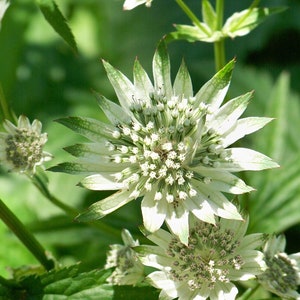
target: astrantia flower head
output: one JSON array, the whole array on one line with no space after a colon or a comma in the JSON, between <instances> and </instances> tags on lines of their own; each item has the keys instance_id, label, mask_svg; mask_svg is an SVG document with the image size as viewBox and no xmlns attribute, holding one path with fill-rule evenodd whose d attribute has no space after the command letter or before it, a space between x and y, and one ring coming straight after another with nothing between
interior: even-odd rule
<instances>
[{"instance_id":1,"label":"astrantia flower head","mask_svg":"<svg viewBox=\"0 0 300 300\"><path fill-rule=\"evenodd\" d=\"M149 274L147 278L152 285L161 290L159 299L172 299L177 298L180 300L206 299L217 300L234 300L238 292L237 289L232 281L248 280L254 278L265 270L265 266L262 253L256 249L262 245L265 237L261 234L252 234L244 236L248 225L248 218L244 221L228 220L219 218L215 225L200 221L196 221L190 228L190 236L188 241L188 245L181 243L177 237L161 229L147 237L158 246L150 246L144 245L140 246L135 249L139 255L143 264L153 267L159 270Z\"/></svg>"},{"instance_id":2,"label":"astrantia flower head","mask_svg":"<svg viewBox=\"0 0 300 300\"><path fill-rule=\"evenodd\" d=\"M44 161L48 161L52 158L51 154L43 151L43 147L47 140L47 133L41 133L42 125L40 121L34 120L32 125L26 116L20 115L17 126L6 119L3 125L7 132L0 132L0 161L2 165L6 166L9 170L24 173L31 174L35 173L36 166L41 165Z\"/></svg>"},{"instance_id":3,"label":"astrantia flower head","mask_svg":"<svg viewBox=\"0 0 300 300\"><path fill-rule=\"evenodd\" d=\"M111 248L107 255L107 259L105 267L106 269L116 267L112 274L108 279L108 282L118 285L134 285L141 281L144 277L144 267L138 258L136 253L131 248L139 245L138 239L135 241L128 230L124 229L122 232L122 237L124 245L115 244L110 246Z\"/></svg>"},{"instance_id":4,"label":"astrantia flower head","mask_svg":"<svg viewBox=\"0 0 300 300\"><path fill-rule=\"evenodd\" d=\"M136 7L145 3L146 6L149 7L151 6L151 2L154 0L125 0L123 7L124 10L130 10Z\"/></svg>"},{"instance_id":5,"label":"astrantia flower head","mask_svg":"<svg viewBox=\"0 0 300 300\"><path fill-rule=\"evenodd\" d=\"M300 284L300 252L294 254L288 255L284 252L286 243L284 235L277 236L272 236L267 242L264 248L265 261L268 268L264 273L258 276L258 279L265 289L279 296L283 299L300 299L300 295L297 291L298 287Z\"/></svg>"},{"instance_id":6,"label":"astrantia flower head","mask_svg":"<svg viewBox=\"0 0 300 300\"><path fill-rule=\"evenodd\" d=\"M134 64L134 83L108 63L104 62L105 69L119 99L120 106L102 96L98 96L99 104L112 124L107 124L93 119L74 117L65 118L58 121L90 139L95 143L71 146L65 149L79 158L77 163L65 163L51 169L72 173L90 174L80 184L93 190L121 190L111 196L94 204L77 219L81 222L100 218L134 199L142 198L141 206L144 224L147 230L154 233L165 221L173 233L179 236L181 241L187 243L189 228L188 219L190 212L202 221L215 223L215 215L230 219L242 219L236 208L221 192L240 194L253 190L240 179L231 173L246 170L260 170L277 166L271 159L255 151L243 148L227 147L242 137L259 129L272 119L251 117L238 120L248 104L251 93L240 96L221 106L230 82L234 61L230 62L194 95L190 76L183 62L172 86L170 75L170 63L164 42L160 44L153 58L154 85L138 61Z\"/></svg>"}]
</instances>

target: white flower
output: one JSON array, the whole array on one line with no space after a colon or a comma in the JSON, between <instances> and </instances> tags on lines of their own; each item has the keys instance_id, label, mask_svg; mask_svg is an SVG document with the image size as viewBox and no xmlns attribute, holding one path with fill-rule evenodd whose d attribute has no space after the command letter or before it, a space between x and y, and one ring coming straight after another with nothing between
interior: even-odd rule
<instances>
[{"instance_id":1,"label":"white flower","mask_svg":"<svg viewBox=\"0 0 300 300\"><path fill-rule=\"evenodd\" d=\"M244 236L248 225L248 218L244 221L228 220L220 218L215 225L197 221L190 227L190 234L188 245L182 243L168 232L161 229L146 237L159 246L151 246L143 245L135 248L143 264L160 270L149 274L146 278L153 286L162 290L158 299L201 300L209 299L214 300L234 300L238 292L238 290L232 281L243 281L255 278L255 275L262 273L266 267L263 260L263 254L255 249L262 246L264 239L262 234L252 234Z\"/></svg>"},{"instance_id":2,"label":"white flower","mask_svg":"<svg viewBox=\"0 0 300 300\"><path fill-rule=\"evenodd\" d=\"M128 230L124 229L122 232L122 238L125 245L114 244L110 246L111 248L107 255L107 259L105 269L116 267L112 274L107 280L109 282L113 284L120 285L134 285L141 281L144 277L144 267L138 258L136 253L131 248L139 245L138 239L135 241Z\"/></svg>"},{"instance_id":3,"label":"white flower","mask_svg":"<svg viewBox=\"0 0 300 300\"><path fill-rule=\"evenodd\" d=\"M52 158L51 154L43 151L43 147L47 140L47 133L41 133L42 125L40 121L36 120L35 119L31 125L28 118L22 115L20 115L17 126L7 120L5 120L3 125L7 132L0 132L0 163L10 169L9 170L32 175L35 171L37 166L43 164L44 161L48 161Z\"/></svg>"},{"instance_id":4,"label":"white flower","mask_svg":"<svg viewBox=\"0 0 300 300\"><path fill-rule=\"evenodd\" d=\"M3 18L4 14L9 6L11 4L5 0L0 0L0 30L1 28L1 22Z\"/></svg>"},{"instance_id":5,"label":"white flower","mask_svg":"<svg viewBox=\"0 0 300 300\"><path fill-rule=\"evenodd\" d=\"M94 204L85 212L79 216L78 221L87 221L101 218L132 200L142 197L141 206L144 224L147 230L153 232L160 228L164 221L173 233L179 236L182 242L187 243L189 228L189 214L191 213L202 221L215 223L215 215L229 219L242 219L236 208L222 193L241 194L254 190L230 172L248 170L260 170L278 166L271 159L255 151L245 148L227 147L244 136L261 128L272 119L253 117L238 119L246 108L252 92L235 98L221 106L230 82L234 61L230 62L209 81L194 95L190 76L184 63L180 68L172 87L170 75L170 63L165 44L161 42L154 56L153 63L154 86L138 61L134 64L134 84L119 71L106 62L104 64L110 81L114 88L120 102L120 106L98 94L99 105L112 124L108 124L93 119L76 117L63 118L58 121L90 139L93 143L73 146L65 149L80 159L76 162L65 163L55 167L51 170L91 175L82 180L81 185L93 190L121 190L111 196Z\"/></svg>"},{"instance_id":6,"label":"white flower","mask_svg":"<svg viewBox=\"0 0 300 300\"><path fill-rule=\"evenodd\" d=\"M283 299L300 299L300 295L297 291L298 287L300 284L300 252L294 254L288 255L284 252L285 248L286 241L284 235L277 236L272 236L267 242L264 248L265 261L268 268L264 273L258 276L258 279L265 289L279 296Z\"/></svg>"},{"instance_id":7,"label":"white flower","mask_svg":"<svg viewBox=\"0 0 300 300\"><path fill-rule=\"evenodd\" d=\"M146 6L149 7L151 6L151 2L154 0L125 0L123 7L124 10L130 10L136 7L145 3Z\"/></svg>"}]
</instances>

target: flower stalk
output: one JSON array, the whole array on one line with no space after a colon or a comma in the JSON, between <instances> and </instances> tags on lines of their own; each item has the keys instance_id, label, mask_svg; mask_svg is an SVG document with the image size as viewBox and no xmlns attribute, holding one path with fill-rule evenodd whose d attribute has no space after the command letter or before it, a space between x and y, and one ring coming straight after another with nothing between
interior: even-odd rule
<instances>
[{"instance_id":1,"label":"flower stalk","mask_svg":"<svg viewBox=\"0 0 300 300\"><path fill-rule=\"evenodd\" d=\"M42 245L38 241L26 228L22 223L11 211L4 203L0 198L0 217L7 226L19 239L23 244L45 268L48 271L54 268L54 261L46 257L46 252Z\"/></svg>"},{"instance_id":2,"label":"flower stalk","mask_svg":"<svg viewBox=\"0 0 300 300\"><path fill-rule=\"evenodd\" d=\"M187 5L181 0L176 0L176 2L182 10L196 26L200 29L207 34L209 34L209 33L206 28L202 25L200 21Z\"/></svg>"},{"instance_id":3,"label":"flower stalk","mask_svg":"<svg viewBox=\"0 0 300 300\"><path fill-rule=\"evenodd\" d=\"M52 194L51 193L48 188L41 176L40 177L37 173L32 176L28 176L29 178L39 191L53 204L64 211L67 215L73 218L80 214L80 211L75 208L68 205L64 203L59 199ZM109 234L114 237L119 237L119 231L110 226L107 225L100 221L96 222L98 223L91 223L90 225L99 229L100 229L107 234Z\"/></svg>"},{"instance_id":4,"label":"flower stalk","mask_svg":"<svg viewBox=\"0 0 300 300\"><path fill-rule=\"evenodd\" d=\"M217 71L221 70L224 66L226 62L225 53L225 40L223 39L217 40L219 41L214 42L214 49L215 63L215 67L216 71ZM216 14L217 18L216 27L216 31L221 30L223 25L224 4L224 0L217 0L216 3Z\"/></svg>"},{"instance_id":5,"label":"flower stalk","mask_svg":"<svg viewBox=\"0 0 300 300\"><path fill-rule=\"evenodd\" d=\"M72 217L75 217L78 213L78 211L74 208L62 202L57 198L51 194L48 188L42 178L37 174L32 175L34 176L28 176L29 178L32 182L45 197L52 203L56 206L63 210L64 212Z\"/></svg>"},{"instance_id":6,"label":"flower stalk","mask_svg":"<svg viewBox=\"0 0 300 300\"><path fill-rule=\"evenodd\" d=\"M4 94L1 84L0 85L0 109L2 117L2 120L6 119L14 123L17 123L16 119L13 113L10 109Z\"/></svg>"}]
</instances>

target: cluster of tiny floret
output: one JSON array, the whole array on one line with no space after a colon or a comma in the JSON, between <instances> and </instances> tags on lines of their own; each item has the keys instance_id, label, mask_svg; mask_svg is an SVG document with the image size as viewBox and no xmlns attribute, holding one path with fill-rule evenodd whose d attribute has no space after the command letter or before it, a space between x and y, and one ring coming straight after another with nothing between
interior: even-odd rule
<instances>
[{"instance_id":1,"label":"cluster of tiny floret","mask_svg":"<svg viewBox=\"0 0 300 300\"><path fill-rule=\"evenodd\" d=\"M169 256L173 258L173 264L169 272L171 279L177 282L186 282L191 290L207 287L213 289L217 281L228 283L230 280L230 270L240 270L244 263L241 256L235 254L240 242L235 240L235 236L233 231L228 229L222 231L219 224L215 225L203 222L199 222L191 229L188 246L182 243L176 238L173 238L169 244L166 253Z\"/></svg>"},{"instance_id":2,"label":"cluster of tiny floret","mask_svg":"<svg viewBox=\"0 0 300 300\"><path fill-rule=\"evenodd\" d=\"M23 171L30 170L34 169L35 165L39 163L43 156L43 147L45 143L46 139L43 133L42 135L34 131L30 130L26 128L17 128L14 134L8 134L6 138L6 158L15 168Z\"/></svg>"},{"instance_id":3,"label":"cluster of tiny floret","mask_svg":"<svg viewBox=\"0 0 300 300\"><path fill-rule=\"evenodd\" d=\"M199 164L207 167L216 168L220 165L219 161L230 161L223 149L220 136L214 130L205 128L205 118L211 113L208 105L201 102L196 108L196 97L182 98L173 95L169 100L159 91L150 96L150 103L133 98L133 103L131 107L132 119L126 123L116 124L116 128L108 144L108 148L111 152L110 158L112 162L124 164L124 170L116 174L115 178L118 182L122 182L127 186L136 185L135 192L137 197L141 191L151 191L154 184L157 184L156 189L155 200L166 199L167 202L176 204L177 201L184 200L188 197L193 197L196 193L189 181L193 178L207 184L211 182L211 178L199 174L190 168Z\"/></svg>"},{"instance_id":4,"label":"cluster of tiny floret","mask_svg":"<svg viewBox=\"0 0 300 300\"><path fill-rule=\"evenodd\" d=\"M289 258L287 254L283 252L284 253L278 253L273 256L266 254L265 259L266 265L267 263L268 268L261 276L260 274L260 279L267 282L278 292L283 295L286 294L291 290L297 290L300 281L299 274L299 270L297 266L297 262Z\"/></svg>"}]
</instances>

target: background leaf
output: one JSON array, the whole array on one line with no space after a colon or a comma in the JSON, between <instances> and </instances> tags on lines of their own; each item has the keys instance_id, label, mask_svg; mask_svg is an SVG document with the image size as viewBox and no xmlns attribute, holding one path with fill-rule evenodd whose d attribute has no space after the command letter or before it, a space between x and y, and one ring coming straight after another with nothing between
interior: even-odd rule
<instances>
[{"instance_id":1,"label":"background leaf","mask_svg":"<svg viewBox=\"0 0 300 300\"><path fill-rule=\"evenodd\" d=\"M300 222L300 168L299 139L295 133L294 127L299 128L300 124L300 98L290 91L290 84L289 75L284 72L272 86L263 77L256 73L256 89L259 93L250 104L248 114L250 113L252 105L260 108L264 115L276 118L261 131L261 132L249 137L252 147L269 156L279 163L281 167L277 169L260 172L255 174L251 173L246 173L246 182L258 190L242 197L245 206L250 213L250 220L249 231L256 232L279 233ZM239 77L239 81L249 80L246 71L243 78Z\"/></svg>"},{"instance_id":2,"label":"background leaf","mask_svg":"<svg viewBox=\"0 0 300 300\"><path fill-rule=\"evenodd\" d=\"M54 0L36 0L36 2L39 7L45 18L48 22L53 28L65 41L73 50L77 51L77 46L72 32L68 25L66 20Z\"/></svg>"}]
</instances>

